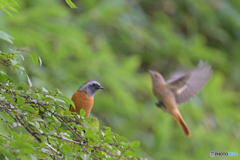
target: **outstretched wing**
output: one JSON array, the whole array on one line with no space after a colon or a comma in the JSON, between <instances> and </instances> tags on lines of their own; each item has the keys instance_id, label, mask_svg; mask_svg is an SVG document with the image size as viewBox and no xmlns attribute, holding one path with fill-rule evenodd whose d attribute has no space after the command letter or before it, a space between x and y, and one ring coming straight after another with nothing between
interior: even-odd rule
<instances>
[{"instance_id":1,"label":"outstretched wing","mask_svg":"<svg viewBox=\"0 0 240 160\"><path fill-rule=\"evenodd\" d=\"M180 104L188 101L201 90L211 77L212 73L211 65L210 65L207 63L200 60L198 66L193 70L188 73L182 74L182 73L178 75L172 76L175 77L171 79L167 82L168 84L175 94L175 96L177 104Z\"/></svg>"}]
</instances>

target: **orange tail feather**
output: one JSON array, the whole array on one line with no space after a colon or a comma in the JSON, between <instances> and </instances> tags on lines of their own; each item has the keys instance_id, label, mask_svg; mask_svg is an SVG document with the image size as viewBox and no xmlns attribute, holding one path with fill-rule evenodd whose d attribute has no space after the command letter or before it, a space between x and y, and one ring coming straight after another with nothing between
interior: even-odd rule
<instances>
[{"instance_id":1,"label":"orange tail feather","mask_svg":"<svg viewBox=\"0 0 240 160\"><path fill-rule=\"evenodd\" d=\"M191 133L189 129L183 119L180 113L176 116L174 116L174 118L181 128L187 137L188 137L192 134Z\"/></svg>"}]
</instances>

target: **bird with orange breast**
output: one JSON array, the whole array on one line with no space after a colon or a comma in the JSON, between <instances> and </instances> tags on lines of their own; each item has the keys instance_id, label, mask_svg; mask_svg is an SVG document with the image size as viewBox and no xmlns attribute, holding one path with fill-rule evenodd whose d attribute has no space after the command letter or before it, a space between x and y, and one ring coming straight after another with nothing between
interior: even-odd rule
<instances>
[{"instance_id":1,"label":"bird with orange breast","mask_svg":"<svg viewBox=\"0 0 240 160\"><path fill-rule=\"evenodd\" d=\"M149 71L151 75L153 87L153 92L155 96L158 100L157 106L161 108L166 112L172 115L175 120L179 125L185 134L188 138L191 134L189 129L183 119L178 108L178 104L181 104L188 101L196 94L200 91L209 80L211 78L212 72L211 65L202 61L199 61L199 63L197 67L188 73L175 73L172 77L168 82L165 82L165 81L161 74L155 71L153 71L149 70Z\"/></svg>"},{"instance_id":2,"label":"bird with orange breast","mask_svg":"<svg viewBox=\"0 0 240 160\"><path fill-rule=\"evenodd\" d=\"M89 117L89 115L93 106L94 102L94 96L98 89L105 89L96 81L91 80L86 82L82 85L80 87L73 95L71 99L74 103L75 104L75 108L71 106L70 107L70 111L73 112L77 112L75 113L80 114L80 110L83 109L84 109L86 113L85 117Z\"/></svg>"}]
</instances>

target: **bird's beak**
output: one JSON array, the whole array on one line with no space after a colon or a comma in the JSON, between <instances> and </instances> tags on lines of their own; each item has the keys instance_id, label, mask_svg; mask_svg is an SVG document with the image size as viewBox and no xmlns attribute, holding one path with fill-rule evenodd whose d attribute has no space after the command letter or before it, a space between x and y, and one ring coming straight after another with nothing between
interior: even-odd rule
<instances>
[{"instance_id":1,"label":"bird's beak","mask_svg":"<svg viewBox=\"0 0 240 160\"><path fill-rule=\"evenodd\" d=\"M149 68L148 70L151 75L152 72Z\"/></svg>"},{"instance_id":2,"label":"bird's beak","mask_svg":"<svg viewBox=\"0 0 240 160\"><path fill-rule=\"evenodd\" d=\"M105 89L105 88L101 86L97 89Z\"/></svg>"}]
</instances>

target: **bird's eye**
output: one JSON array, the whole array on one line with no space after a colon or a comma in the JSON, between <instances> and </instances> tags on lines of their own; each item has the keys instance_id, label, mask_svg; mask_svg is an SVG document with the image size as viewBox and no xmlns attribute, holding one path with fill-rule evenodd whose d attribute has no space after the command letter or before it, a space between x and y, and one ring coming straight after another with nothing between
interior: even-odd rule
<instances>
[{"instance_id":1,"label":"bird's eye","mask_svg":"<svg viewBox=\"0 0 240 160\"><path fill-rule=\"evenodd\" d=\"M99 85L94 83L93 86L98 88L99 86Z\"/></svg>"},{"instance_id":2,"label":"bird's eye","mask_svg":"<svg viewBox=\"0 0 240 160\"><path fill-rule=\"evenodd\" d=\"M156 74L153 76L158 77L158 75Z\"/></svg>"}]
</instances>

